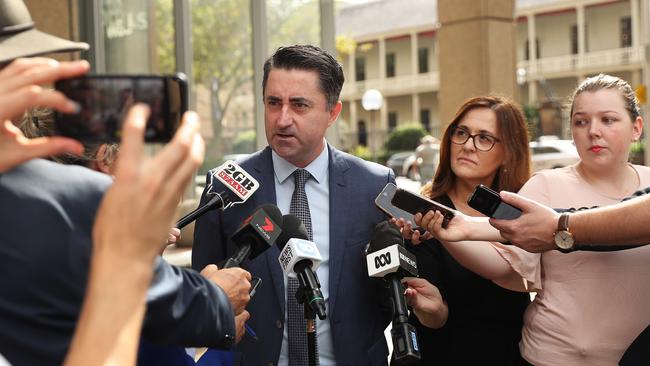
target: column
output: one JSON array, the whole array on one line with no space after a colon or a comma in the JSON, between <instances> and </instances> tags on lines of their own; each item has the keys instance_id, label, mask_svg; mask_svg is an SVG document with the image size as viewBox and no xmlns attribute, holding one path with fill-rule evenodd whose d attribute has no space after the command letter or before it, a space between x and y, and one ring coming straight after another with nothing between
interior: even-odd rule
<instances>
[{"instance_id":1,"label":"column","mask_svg":"<svg viewBox=\"0 0 650 366\"><path fill-rule=\"evenodd\" d=\"M516 32L514 20L515 0L438 0L438 15L441 26L438 32L439 45L440 95L439 101L440 109L440 119L444 123L451 121L456 110L466 99L472 96L493 93L508 95L515 95L516 87L516 59L515 42ZM498 53L494 49L494 45L498 45Z\"/></svg>"},{"instance_id":2,"label":"column","mask_svg":"<svg viewBox=\"0 0 650 366\"><path fill-rule=\"evenodd\" d=\"M419 112L420 110L420 98L418 93L413 93L411 97L412 105L412 119L413 121L417 121L421 123Z\"/></svg>"},{"instance_id":3,"label":"column","mask_svg":"<svg viewBox=\"0 0 650 366\"><path fill-rule=\"evenodd\" d=\"M385 39L386 38L382 37L378 39L378 45L379 67L379 79L383 81L386 77L386 54Z\"/></svg>"},{"instance_id":4,"label":"column","mask_svg":"<svg viewBox=\"0 0 650 366\"><path fill-rule=\"evenodd\" d=\"M417 32L412 32L410 33L411 41L411 71L412 75L417 75L418 73L418 36Z\"/></svg>"},{"instance_id":5,"label":"column","mask_svg":"<svg viewBox=\"0 0 650 366\"><path fill-rule=\"evenodd\" d=\"M532 80L528 81L528 104L531 105L537 105L538 97L538 82L535 80Z\"/></svg>"},{"instance_id":6,"label":"column","mask_svg":"<svg viewBox=\"0 0 650 366\"><path fill-rule=\"evenodd\" d=\"M356 47L352 49L352 50L348 56L349 57L348 62L348 67L349 71L348 73L348 77L346 81L348 83L356 83Z\"/></svg>"}]
</instances>

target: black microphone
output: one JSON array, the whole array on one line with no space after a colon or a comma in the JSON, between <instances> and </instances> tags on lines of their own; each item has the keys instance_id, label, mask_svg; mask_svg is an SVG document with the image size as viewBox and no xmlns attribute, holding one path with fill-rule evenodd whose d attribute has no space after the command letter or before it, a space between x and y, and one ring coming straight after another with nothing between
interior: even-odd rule
<instances>
[{"instance_id":1,"label":"black microphone","mask_svg":"<svg viewBox=\"0 0 650 366\"><path fill-rule=\"evenodd\" d=\"M312 311L322 320L326 318L326 308L324 298L320 289L321 286L315 271L322 260L322 258L316 244L308 240L309 238L306 228L300 219L294 215L288 214L283 217L282 231L276 242L276 244L281 251L278 259L285 274L289 277L297 278L299 282L299 288L297 296L298 302L307 304Z\"/></svg>"},{"instance_id":2,"label":"black microphone","mask_svg":"<svg viewBox=\"0 0 650 366\"><path fill-rule=\"evenodd\" d=\"M238 267L245 259L253 259L271 246L272 246L282 231L281 226L283 222L282 214L276 205L268 203L257 207L250 216L246 218L239 228L235 232L230 238L238 247L237 253L228 259L222 268Z\"/></svg>"},{"instance_id":3,"label":"black microphone","mask_svg":"<svg viewBox=\"0 0 650 366\"><path fill-rule=\"evenodd\" d=\"M369 276L382 278L390 284L390 294L393 306L393 317L391 333L395 360L398 364L405 364L421 359L416 329L408 321L408 310L404 295L404 288L400 280L406 276L418 276L416 257L403 247L404 240L398 228L386 220L376 225L374 232L367 251L367 267Z\"/></svg>"},{"instance_id":4,"label":"black microphone","mask_svg":"<svg viewBox=\"0 0 650 366\"><path fill-rule=\"evenodd\" d=\"M211 197L208 202L182 217L176 224L177 228L181 229L207 212L216 209L224 210L236 204L240 204L246 201L259 187L259 183L238 165L232 161L227 161L216 169L211 172L209 183L208 181L206 196ZM223 190L216 192L214 188L215 179L221 181L230 191Z\"/></svg>"}]
</instances>

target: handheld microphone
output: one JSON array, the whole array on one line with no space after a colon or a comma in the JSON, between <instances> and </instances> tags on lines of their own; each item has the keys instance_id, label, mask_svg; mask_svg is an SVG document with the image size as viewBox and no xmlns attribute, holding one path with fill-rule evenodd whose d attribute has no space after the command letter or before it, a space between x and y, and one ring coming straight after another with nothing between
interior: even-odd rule
<instances>
[{"instance_id":1,"label":"handheld microphone","mask_svg":"<svg viewBox=\"0 0 650 366\"><path fill-rule=\"evenodd\" d=\"M231 237L231 239L238 247L237 253L228 259L222 268L238 267L245 259L253 259L272 245L276 240L282 231L281 227L283 220L281 213L277 206L273 204L264 204L255 209L251 215L244 220L244 221Z\"/></svg>"},{"instance_id":2,"label":"handheld microphone","mask_svg":"<svg viewBox=\"0 0 650 366\"><path fill-rule=\"evenodd\" d=\"M367 251L367 267L369 276L383 278L389 282L393 309L393 317L391 333L394 351L395 361L399 364L405 364L421 359L417 336L417 331L408 321L408 312L404 294L404 289L400 280L406 276L418 276L416 257L403 247L404 240L398 228L387 221L383 221L376 225L374 232Z\"/></svg>"},{"instance_id":3,"label":"handheld microphone","mask_svg":"<svg viewBox=\"0 0 650 366\"><path fill-rule=\"evenodd\" d=\"M281 251L278 259L283 271L288 277L297 278L299 282L299 293L296 295L299 303L306 303L315 314L322 320L326 318L326 308L324 298L320 289L321 286L315 271L322 260L320 253L315 243L308 240L308 234L306 228L299 218L294 215L289 214L283 216L282 232L276 242L276 244Z\"/></svg>"},{"instance_id":4,"label":"handheld microphone","mask_svg":"<svg viewBox=\"0 0 650 366\"><path fill-rule=\"evenodd\" d=\"M240 204L248 200L259 187L259 183L239 166L233 161L229 160L213 171L210 176L210 181L208 182L206 196L211 197L208 202L182 217L176 224L177 228L181 229L205 213L215 209L219 209L224 210L236 204ZM221 181L230 191L230 193L224 190L217 192L214 187L215 179Z\"/></svg>"}]
</instances>

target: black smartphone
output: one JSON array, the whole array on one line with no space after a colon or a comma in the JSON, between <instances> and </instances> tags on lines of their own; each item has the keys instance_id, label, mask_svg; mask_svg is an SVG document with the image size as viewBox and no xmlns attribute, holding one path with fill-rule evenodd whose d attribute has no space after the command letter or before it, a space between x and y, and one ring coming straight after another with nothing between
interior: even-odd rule
<instances>
[{"instance_id":1,"label":"black smartphone","mask_svg":"<svg viewBox=\"0 0 650 366\"><path fill-rule=\"evenodd\" d=\"M80 105L80 110L75 114L56 113L56 126L58 134L76 139L83 142L119 142L121 138L122 125L130 106L136 103L144 103L150 106L151 112L145 131L145 142L168 142L172 138L180 123L182 115L188 108L187 79L183 73L169 76L117 75L87 75L80 77L60 80L55 83L55 88Z\"/></svg>"},{"instance_id":2,"label":"black smartphone","mask_svg":"<svg viewBox=\"0 0 650 366\"><path fill-rule=\"evenodd\" d=\"M495 191L481 184L475 188L475 189L468 201L468 205L471 207L487 216L498 219L516 219L522 214L521 210L502 201L498 193Z\"/></svg>"},{"instance_id":3,"label":"black smartphone","mask_svg":"<svg viewBox=\"0 0 650 366\"><path fill-rule=\"evenodd\" d=\"M396 185L392 183L388 183L376 198L375 201L375 205L382 211L387 215L392 218L402 218L406 221L410 222L414 225L415 222L412 214L393 205L391 202L394 196L398 189ZM419 231L422 234L424 234L426 230L420 227L414 227L414 229Z\"/></svg>"},{"instance_id":4,"label":"black smartphone","mask_svg":"<svg viewBox=\"0 0 650 366\"><path fill-rule=\"evenodd\" d=\"M392 205L397 207L414 215L419 212L423 214L431 210L436 210L441 212L444 216L442 226L444 229L450 220L454 217L454 212L449 208L437 202L428 199L403 189L398 188L395 193L391 201Z\"/></svg>"}]
</instances>

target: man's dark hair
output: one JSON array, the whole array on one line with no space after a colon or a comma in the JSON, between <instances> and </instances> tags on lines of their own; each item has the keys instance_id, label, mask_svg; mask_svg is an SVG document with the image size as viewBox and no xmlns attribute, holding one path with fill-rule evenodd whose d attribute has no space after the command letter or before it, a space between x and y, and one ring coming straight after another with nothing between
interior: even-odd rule
<instances>
[{"instance_id":1,"label":"man's dark hair","mask_svg":"<svg viewBox=\"0 0 650 366\"><path fill-rule=\"evenodd\" d=\"M310 45L295 45L293 46L281 47L265 62L262 88L264 95L269 73L273 69L283 69L290 70L294 69L310 71L317 71L320 81L320 87L326 98L327 104L327 109L330 110L338 102L340 94L344 81L344 76L342 68L338 61L325 51L318 47Z\"/></svg>"}]
</instances>

